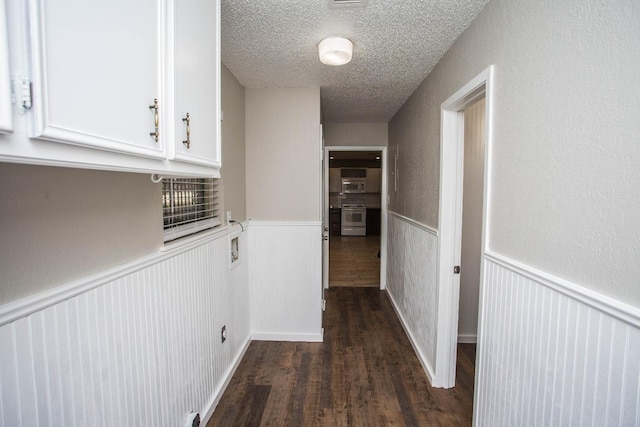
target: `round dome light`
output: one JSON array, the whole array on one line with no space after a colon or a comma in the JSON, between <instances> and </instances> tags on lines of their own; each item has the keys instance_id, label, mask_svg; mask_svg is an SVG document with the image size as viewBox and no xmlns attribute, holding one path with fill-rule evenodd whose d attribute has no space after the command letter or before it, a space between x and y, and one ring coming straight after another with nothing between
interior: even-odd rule
<instances>
[{"instance_id":1,"label":"round dome light","mask_svg":"<svg viewBox=\"0 0 640 427\"><path fill-rule=\"evenodd\" d=\"M334 66L343 65L349 63L352 57L353 45L351 41L345 38L339 37L328 37L321 41L318 46L320 61L325 64Z\"/></svg>"}]
</instances>

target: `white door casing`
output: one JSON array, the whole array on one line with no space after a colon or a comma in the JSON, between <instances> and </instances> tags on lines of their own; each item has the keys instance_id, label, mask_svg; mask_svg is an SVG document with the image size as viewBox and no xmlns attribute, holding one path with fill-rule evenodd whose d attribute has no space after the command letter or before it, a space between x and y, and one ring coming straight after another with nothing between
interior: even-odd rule
<instances>
[{"instance_id":1,"label":"white door casing","mask_svg":"<svg viewBox=\"0 0 640 427\"><path fill-rule=\"evenodd\" d=\"M323 212L327 222L326 225L328 228L329 208L329 183L328 183L329 169L328 160L330 151L380 151L382 159L381 172L381 221L380 258L380 290L386 289L387 261L387 210L388 206L387 201L388 197L387 160L388 151L387 147L377 146L324 146L324 157L326 160L323 194L325 199L325 208ZM328 288L328 251L328 241L326 250L327 256L327 276L325 288ZM329 233L329 239L331 238Z\"/></svg>"},{"instance_id":2,"label":"white door casing","mask_svg":"<svg viewBox=\"0 0 640 427\"><path fill-rule=\"evenodd\" d=\"M329 240L330 236L329 227L329 217L330 219L329 210L329 160L328 153L324 148L324 142L323 129L321 124L320 128L321 134L321 156L322 162L321 166L322 170L322 184L321 195L322 201L321 205L322 209L321 215L322 219L322 254L323 258L322 263L323 267L322 274L323 298L324 300L324 289L328 289L329 271Z\"/></svg>"},{"instance_id":3,"label":"white door casing","mask_svg":"<svg viewBox=\"0 0 640 427\"><path fill-rule=\"evenodd\" d=\"M458 331L459 297L459 274L454 274L454 266L460 266L462 227L462 194L464 159L464 115L463 110L484 95L486 100L485 129L485 158L482 233L482 258L488 247L489 198L490 184L492 128L492 88L493 66L490 66L461 88L441 105L440 181L438 271L438 323L436 343L436 356L434 386L449 388L455 386L456 358ZM484 273L481 271L480 283L479 312L482 313ZM481 345L482 319L478 318L478 346ZM476 354L481 354L478 348Z\"/></svg>"}]
</instances>

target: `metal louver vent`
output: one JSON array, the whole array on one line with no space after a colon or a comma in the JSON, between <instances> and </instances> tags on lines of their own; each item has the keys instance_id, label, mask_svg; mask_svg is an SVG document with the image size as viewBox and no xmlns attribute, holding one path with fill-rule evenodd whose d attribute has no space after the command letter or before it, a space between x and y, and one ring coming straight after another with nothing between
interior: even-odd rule
<instances>
[{"instance_id":1,"label":"metal louver vent","mask_svg":"<svg viewBox=\"0 0 640 427\"><path fill-rule=\"evenodd\" d=\"M368 5L368 0L329 0L329 8L347 8L364 7Z\"/></svg>"}]
</instances>

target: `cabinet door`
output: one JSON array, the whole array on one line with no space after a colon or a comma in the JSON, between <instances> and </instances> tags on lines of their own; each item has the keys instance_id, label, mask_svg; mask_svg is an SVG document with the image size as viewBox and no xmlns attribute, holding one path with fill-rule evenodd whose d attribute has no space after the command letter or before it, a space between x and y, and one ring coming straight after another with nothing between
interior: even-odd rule
<instances>
[{"instance_id":1,"label":"cabinet door","mask_svg":"<svg viewBox=\"0 0 640 427\"><path fill-rule=\"evenodd\" d=\"M368 168L367 171L366 185L366 189L367 193L381 193L381 168Z\"/></svg>"},{"instance_id":2,"label":"cabinet door","mask_svg":"<svg viewBox=\"0 0 640 427\"><path fill-rule=\"evenodd\" d=\"M216 167L220 167L220 107L219 100L220 86L219 1L199 0L180 0L175 2L174 66L175 102L174 120L175 128L175 146L174 159ZM189 113L189 121L185 120Z\"/></svg>"},{"instance_id":3,"label":"cabinet door","mask_svg":"<svg viewBox=\"0 0 640 427\"><path fill-rule=\"evenodd\" d=\"M164 11L159 0L112 0L99 2L82 0L29 0L33 83L33 105L30 136L78 145L149 157L166 157L162 134L158 140L149 134L156 130L156 115L149 107L158 98L161 115L163 104L161 93L161 29L165 28Z\"/></svg>"},{"instance_id":4,"label":"cabinet door","mask_svg":"<svg viewBox=\"0 0 640 427\"><path fill-rule=\"evenodd\" d=\"M12 119L10 82L9 59L8 46L6 4L6 0L0 0L0 95L0 132L12 132Z\"/></svg>"},{"instance_id":5,"label":"cabinet door","mask_svg":"<svg viewBox=\"0 0 640 427\"><path fill-rule=\"evenodd\" d=\"M334 193L342 192L341 187L341 172L339 168L329 168L329 192Z\"/></svg>"}]
</instances>

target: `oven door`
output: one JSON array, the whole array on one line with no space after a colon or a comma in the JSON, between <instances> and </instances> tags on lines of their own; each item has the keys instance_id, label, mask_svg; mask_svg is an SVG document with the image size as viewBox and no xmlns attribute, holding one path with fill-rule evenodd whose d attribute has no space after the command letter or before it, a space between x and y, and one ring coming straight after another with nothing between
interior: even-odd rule
<instances>
[{"instance_id":1,"label":"oven door","mask_svg":"<svg viewBox=\"0 0 640 427\"><path fill-rule=\"evenodd\" d=\"M362 207L342 207L342 226L347 227L366 227L366 208Z\"/></svg>"}]
</instances>

